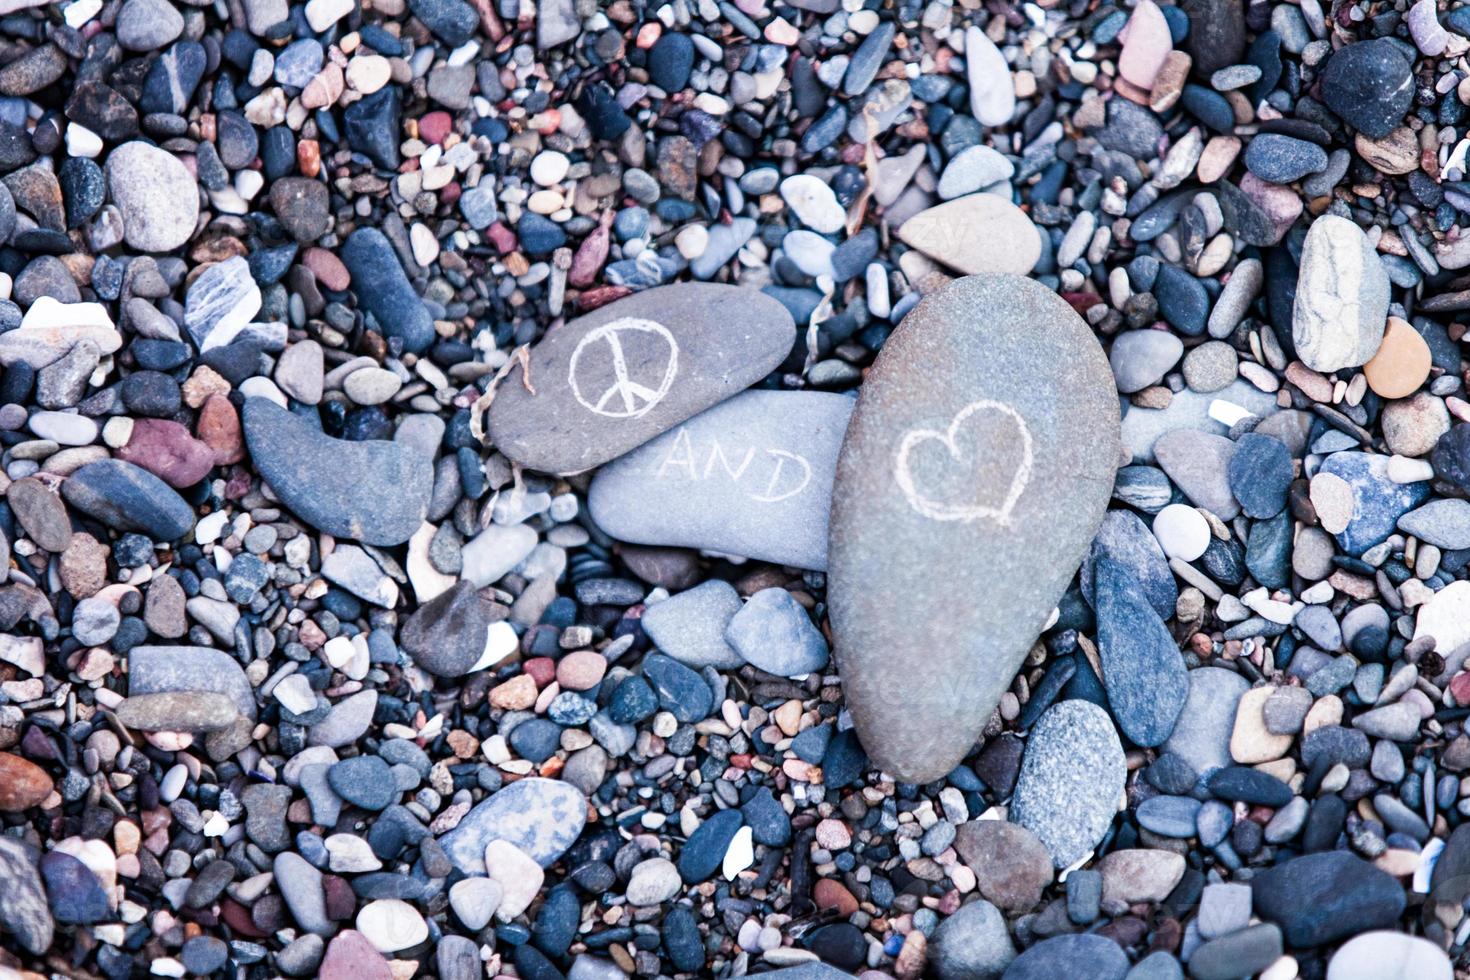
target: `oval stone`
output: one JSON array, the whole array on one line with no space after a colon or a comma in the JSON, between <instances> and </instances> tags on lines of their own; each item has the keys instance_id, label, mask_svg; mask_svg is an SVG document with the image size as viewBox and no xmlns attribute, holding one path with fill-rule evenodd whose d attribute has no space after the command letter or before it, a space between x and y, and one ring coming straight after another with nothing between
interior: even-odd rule
<instances>
[{"instance_id":1,"label":"oval stone","mask_svg":"<svg viewBox=\"0 0 1470 980\"><path fill-rule=\"evenodd\" d=\"M1070 700L1054 705L1037 722L1028 741L1010 806L1010 819L1035 833L1046 847L1056 868L1066 868L1087 856L1105 834L1113 818L1126 776L1126 765L1121 743L1106 711L1088 701Z\"/></svg>"},{"instance_id":2,"label":"oval stone","mask_svg":"<svg viewBox=\"0 0 1470 980\"><path fill-rule=\"evenodd\" d=\"M588 499L593 519L611 537L638 544L693 547L808 569L826 569L828 521L837 456L855 401L842 394L800 391L747 391L702 413L602 468L592 482Z\"/></svg>"},{"instance_id":3,"label":"oval stone","mask_svg":"<svg viewBox=\"0 0 1470 980\"><path fill-rule=\"evenodd\" d=\"M224 651L211 648L190 646L138 646L128 652L128 697L171 692L211 692L226 695L242 715L252 721L256 718L255 692L238 661Z\"/></svg>"},{"instance_id":4,"label":"oval stone","mask_svg":"<svg viewBox=\"0 0 1470 980\"><path fill-rule=\"evenodd\" d=\"M860 738L875 763L904 781L924 783L945 775L967 754L1076 571L1106 511L1120 450L1118 404L1109 364L1092 332L1066 302L1039 283L1013 276L985 275L960 279L923 300L894 332L868 374L838 459L829 544L829 603L839 670ZM897 602L873 602L876 595L903 597Z\"/></svg>"},{"instance_id":5,"label":"oval stone","mask_svg":"<svg viewBox=\"0 0 1470 980\"><path fill-rule=\"evenodd\" d=\"M680 283L647 290L606 306L551 331L529 354L529 367L517 366L501 383L489 411L488 426L493 445L509 458L531 469L558 474L578 473L614 459L764 378L786 358L795 340L795 321L779 301L755 290L711 283Z\"/></svg>"},{"instance_id":6,"label":"oval stone","mask_svg":"<svg viewBox=\"0 0 1470 980\"><path fill-rule=\"evenodd\" d=\"M53 781L46 771L34 763L18 755L0 751L0 812L17 813L38 805L49 796L53 788Z\"/></svg>"}]
</instances>

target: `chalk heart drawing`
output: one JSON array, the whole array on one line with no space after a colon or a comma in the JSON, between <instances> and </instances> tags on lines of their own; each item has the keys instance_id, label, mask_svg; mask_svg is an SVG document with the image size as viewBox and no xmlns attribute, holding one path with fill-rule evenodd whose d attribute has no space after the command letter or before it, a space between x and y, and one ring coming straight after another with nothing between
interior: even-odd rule
<instances>
[{"instance_id":1,"label":"chalk heart drawing","mask_svg":"<svg viewBox=\"0 0 1470 980\"><path fill-rule=\"evenodd\" d=\"M624 317L595 328L579 341L570 359L568 381L575 398L584 407L595 414L614 419L637 418L652 410L668 393L677 374L679 348L672 334L661 324L644 318ZM627 350L652 344L656 351L636 378L629 374Z\"/></svg>"},{"instance_id":2,"label":"chalk heart drawing","mask_svg":"<svg viewBox=\"0 0 1470 980\"><path fill-rule=\"evenodd\" d=\"M895 479L910 506L923 517L942 522L971 522L983 519L991 520L1004 527L1008 527L1015 507L1030 480L1034 461L1033 438L1025 419L1011 406L998 401L983 399L964 406L953 418L946 430L914 429L905 433L895 454ZM917 448L929 442L938 442L956 463L967 462L957 437L973 417L978 424L988 418L993 426L997 421L1013 427L1020 440L1021 457L1004 497L997 507L975 500L950 500L937 498L917 484L911 465L911 456Z\"/></svg>"}]
</instances>

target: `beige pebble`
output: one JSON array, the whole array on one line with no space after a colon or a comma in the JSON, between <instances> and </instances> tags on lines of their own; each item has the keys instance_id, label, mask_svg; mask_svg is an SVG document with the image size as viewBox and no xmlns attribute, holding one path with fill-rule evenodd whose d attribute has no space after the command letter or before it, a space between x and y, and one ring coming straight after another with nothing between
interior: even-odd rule
<instances>
[{"instance_id":1,"label":"beige pebble","mask_svg":"<svg viewBox=\"0 0 1470 980\"><path fill-rule=\"evenodd\" d=\"M1251 688L1242 696L1237 707L1235 722L1230 742L1231 757L1238 763L1248 765L1280 759L1290 748L1293 742L1292 735L1274 735L1266 728L1263 712L1265 703L1276 689L1270 686Z\"/></svg>"},{"instance_id":2,"label":"beige pebble","mask_svg":"<svg viewBox=\"0 0 1470 980\"><path fill-rule=\"evenodd\" d=\"M1431 351L1423 338L1407 321L1391 315L1387 321L1387 328L1378 352L1364 365L1363 374L1368 385L1381 397L1393 399L1406 397L1414 393L1428 377L1431 366Z\"/></svg>"}]
</instances>

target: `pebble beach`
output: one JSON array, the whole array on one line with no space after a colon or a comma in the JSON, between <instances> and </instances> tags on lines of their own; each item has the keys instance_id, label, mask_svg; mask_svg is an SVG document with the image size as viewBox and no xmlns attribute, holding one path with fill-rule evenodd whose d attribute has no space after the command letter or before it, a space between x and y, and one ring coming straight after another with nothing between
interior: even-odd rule
<instances>
[{"instance_id":1,"label":"pebble beach","mask_svg":"<svg viewBox=\"0 0 1470 980\"><path fill-rule=\"evenodd\" d=\"M1460 980L1470 969L1470 5L1444 0L0 0L0 979L521 980Z\"/></svg>"}]
</instances>

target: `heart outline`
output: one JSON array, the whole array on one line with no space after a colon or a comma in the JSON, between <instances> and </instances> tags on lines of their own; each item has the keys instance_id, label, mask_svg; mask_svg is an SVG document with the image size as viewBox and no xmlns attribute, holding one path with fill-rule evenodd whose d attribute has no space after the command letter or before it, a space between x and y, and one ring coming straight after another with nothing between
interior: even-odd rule
<instances>
[{"instance_id":1,"label":"heart outline","mask_svg":"<svg viewBox=\"0 0 1470 980\"><path fill-rule=\"evenodd\" d=\"M1009 527L1014 508L1028 485L1034 460L1032 436L1023 416L1010 405L990 399L981 399L964 406L956 413L945 431L920 428L905 432L895 455L895 480L911 508L921 516L940 522L957 521L967 523L984 518L993 519L1000 527ZM920 443L936 440L943 444L951 459L963 463L955 437L960 428L971 416L980 411L994 411L1013 419L1020 433L1022 441L1022 459L1013 476L1005 497L998 508L982 504L959 504L937 501L924 495L915 485L909 462L911 451Z\"/></svg>"}]
</instances>

